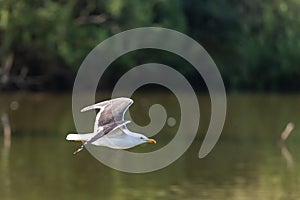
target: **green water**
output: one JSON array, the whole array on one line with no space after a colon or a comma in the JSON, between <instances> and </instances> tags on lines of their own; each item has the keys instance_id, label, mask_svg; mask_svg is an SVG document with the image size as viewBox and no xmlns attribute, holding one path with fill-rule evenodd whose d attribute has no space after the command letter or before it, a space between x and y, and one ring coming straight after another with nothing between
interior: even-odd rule
<instances>
[{"instance_id":1,"label":"green water","mask_svg":"<svg viewBox=\"0 0 300 200\"><path fill-rule=\"evenodd\" d=\"M161 170L145 174L129 174L116 171L100 163L90 154L85 150L74 156L73 151L79 147L79 143L65 141L66 133L75 131L72 115L70 95L32 94L0 94L0 113L6 112L9 117L13 135L10 148L3 148L3 139L2 126L0 141L1 148L0 171L0 200L71 199L81 199L135 200L168 199L226 199L231 200L264 199L300 199L300 157L298 153L300 138L300 95L260 95L256 94L228 95L228 109L226 123L221 138L211 153L204 160L197 157L201 142L209 122L209 100L207 96L199 95L201 118L199 133L193 144L181 158L169 166ZM132 107L131 114L136 123L143 125L149 121L146 114L149 106L157 101L164 103L168 111L178 122L174 127L166 127L162 130L171 134L165 135L161 133L153 137L158 141L158 145L143 145L134 150L148 151L162 146L171 140L179 122L179 111L178 106L172 95L162 94L135 95L135 103ZM287 142L287 149L281 149L277 143L280 134L288 122L294 122L295 128ZM286 151L292 157L292 163L286 162Z\"/></svg>"}]
</instances>

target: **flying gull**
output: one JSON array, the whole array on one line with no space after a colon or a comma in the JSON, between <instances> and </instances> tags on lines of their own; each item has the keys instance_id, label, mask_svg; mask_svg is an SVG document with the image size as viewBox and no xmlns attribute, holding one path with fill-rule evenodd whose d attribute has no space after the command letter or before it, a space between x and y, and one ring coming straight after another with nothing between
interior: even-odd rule
<instances>
[{"instance_id":1,"label":"flying gull","mask_svg":"<svg viewBox=\"0 0 300 200\"><path fill-rule=\"evenodd\" d=\"M128 149L141 144L146 143L151 143L155 144L157 142L153 139L151 139L141 134L132 132L126 128L126 125L131 122L124 120L124 116L129 107L133 104L133 100L129 98L123 97L105 101L83 108L81 112L92 110L98 110L95 121L94 125L94 129L93 133L79 134L68 134L66 140L79 141L83 142L82 146L77 150L73 153L75 154L81 151L85 146L90 144L98 146L103 146L108 147L114 149Z\"/></svg>"}]
</instances>

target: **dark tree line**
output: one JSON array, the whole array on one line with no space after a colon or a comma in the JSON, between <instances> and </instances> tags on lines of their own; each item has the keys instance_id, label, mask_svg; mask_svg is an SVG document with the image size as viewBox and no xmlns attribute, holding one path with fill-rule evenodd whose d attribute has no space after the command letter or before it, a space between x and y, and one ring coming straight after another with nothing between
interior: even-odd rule
<instances>
[{"instance_id":1,"label":"dark tree line","mask_svg":"<svg viewBox=\"0 0 300 200\"><path fill-rule=\"evenodd\" d=\"M0 90L16 90L20 89L35 90L42 90L46 89L63 90L71 88L76 72L87 53L100 42L112 35L128 29L145 26L156 26L174 29L185 33L192 37L205 47L217 64L225 82L228 90L273 91L299 91L300 81L300 63L299 59L300 45L300 11L300 3L296 0L272 0L262 1L254 0L250 1L242 0L158 0L136 1L108 0L103 1L91 0L0 0ZM113 67L107 72L108 76L112 74L117 78L123 72L146 61L163 61L170 65L178 63L178 59L171 55L162 56L153 51L152 58L144 59L149 53L141 52L132 55L124 56L114 63L115 66L122 66L123 71ZM192 79L194 72L183 60L177 69Z\"/></svg>"}]
</instances>

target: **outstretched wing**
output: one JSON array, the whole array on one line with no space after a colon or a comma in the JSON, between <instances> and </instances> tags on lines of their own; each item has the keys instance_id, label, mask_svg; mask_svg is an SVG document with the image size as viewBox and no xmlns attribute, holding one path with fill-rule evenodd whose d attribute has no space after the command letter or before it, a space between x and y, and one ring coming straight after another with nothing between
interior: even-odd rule
<instances>
[{"instance_id":1,"label":"outstretched wing","mask_svg":"<svg viewBox=\"0 0 300 200\"><path fill-rule=\"evenodd\" d=\"M75 151L74 154L75 154L81 151L84 147L85 146L91 144L99 139L105 135L110 134L108 133L112 132L117 129L131 122L129 121L120 121L116 122L113 122L105 125L101 127L101 130L93 137L89 140L88 140L82 144L80 148Z\"/></svg>"},{"instance_id":2,"label":"outstretched wing","mask_svg":"<svg viewBox=\"0 0 300 200\"><path fill-rule=\"evenodd\" d=\"M116 122L113 122L109 124L102 126L103 128L101 131L89 140L84 143L83 145L87 145L90 144L99 139L105 135L108 134L113 131L120 127L125 125L131 122L129 121L120 121Z\"/></svg>"},{"instance_id":3,"label":"outstretched wing","mask_svg":"<svg viewBox=\"0 0 300 200\"><path fill-rule=\"evenodd\" d=\"M133 100L129 98L121 97L122 98L118 98L101 102L87 107L82 109L81 112L84 112L90 110L97 109L101 110L97 113L94 125L94 132L99 132L101 128L102 127L108 124L110 124L116 122L123 121L125 112L127 111L129 107L133 102Z\"/></svg>"}]
</instances>

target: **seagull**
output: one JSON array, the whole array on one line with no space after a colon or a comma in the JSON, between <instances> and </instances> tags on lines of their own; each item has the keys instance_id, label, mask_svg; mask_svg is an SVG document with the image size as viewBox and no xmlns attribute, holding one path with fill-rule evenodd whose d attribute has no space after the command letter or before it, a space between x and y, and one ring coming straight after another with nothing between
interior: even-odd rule
<instances>
[{"instance_id":1,"label":"seagull","mask_svg":"<svg viewBox=\"0 0 300 200\"><path fill-rule=\"evenodd\" d=\"M73 153L75 154L79 152L87 145L105 146L114 149L128 149L144 143L150 143L154 144L157 142L153 139L151 139L142 134L131 132L126 125L131 122L124 120L125 113L134 101L129 98L122 97L104 101L84 108L80 111L84 112L92 110L98 110L95 120L93 133L77 134L68 134L65 140L78 141L83 142L82 146Z\"/></svg>"}]
</instances>

